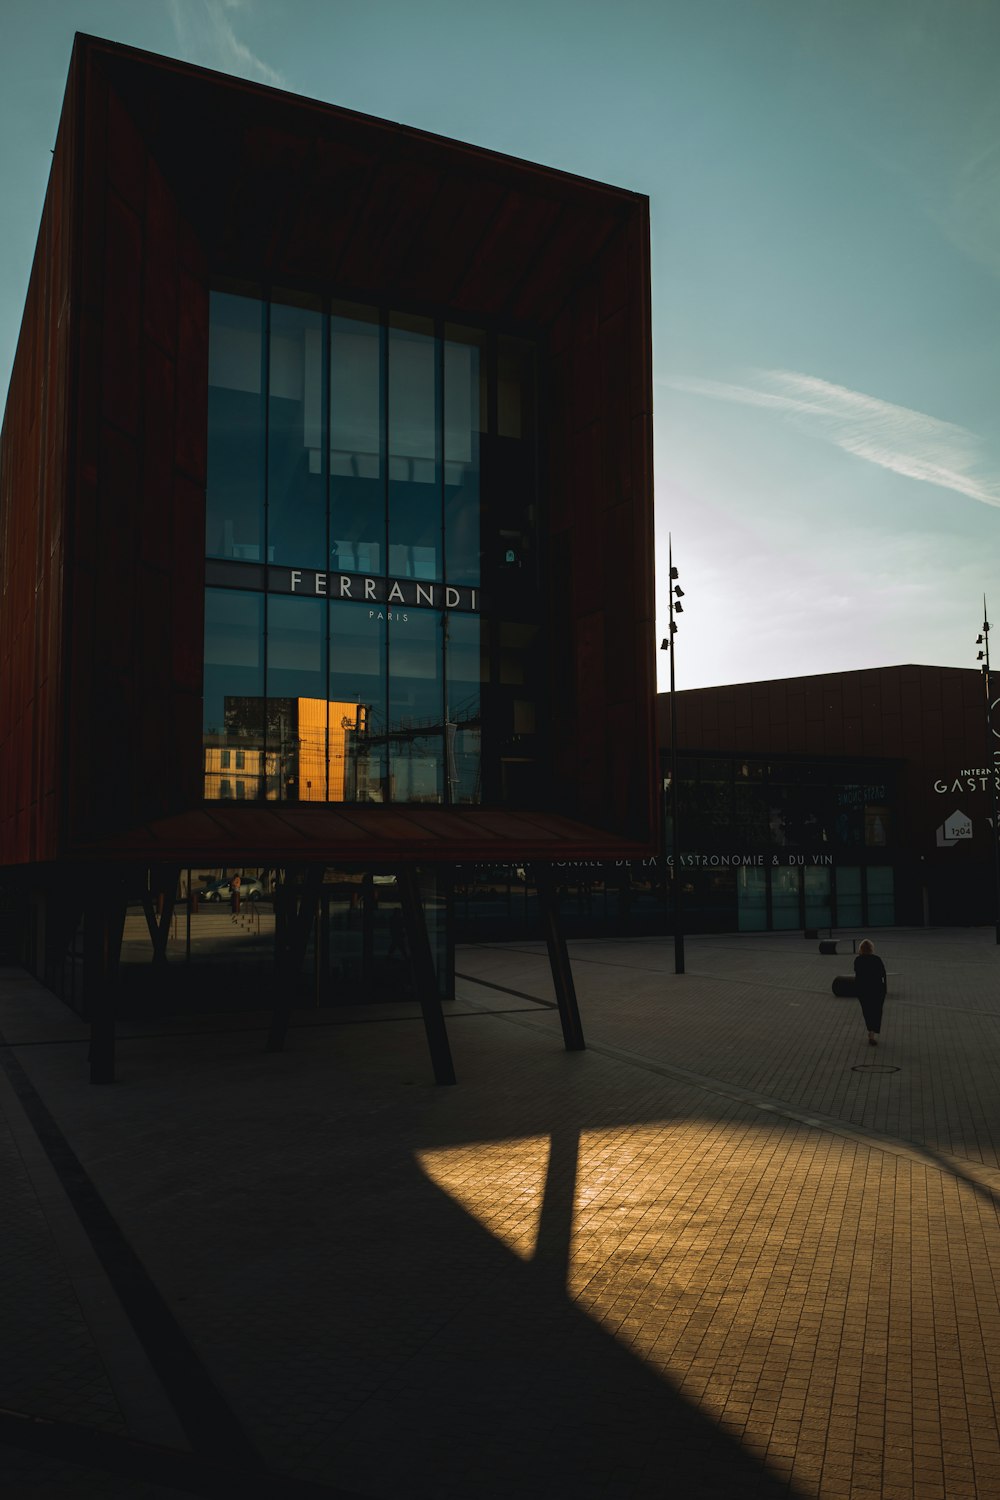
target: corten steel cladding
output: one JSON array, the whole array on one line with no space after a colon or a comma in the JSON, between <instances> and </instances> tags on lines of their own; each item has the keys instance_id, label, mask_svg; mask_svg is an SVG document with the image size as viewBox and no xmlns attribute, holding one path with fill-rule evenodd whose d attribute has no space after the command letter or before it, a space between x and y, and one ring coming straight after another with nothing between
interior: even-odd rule
<instances>
[{"instance_id":1,"label":"corten steel cladding","mask_svg":"<svg viewBox=\"0 0 1000 1500\"><path fill-rule=\"evenodd\" d=\"M233 853L265 863L298 858L422 859L616 857L648 853L655 846L651 410L648 201L637 195L91 38L77 37L4 428L0 864L72 858L200 861ZM541 350L541 482L550 713L549 796L535 809L472 807L207 808L202 800L201 731L209 288L218 277L259 285L300 288L531 333Z\"/></svg>"}]
</instances>

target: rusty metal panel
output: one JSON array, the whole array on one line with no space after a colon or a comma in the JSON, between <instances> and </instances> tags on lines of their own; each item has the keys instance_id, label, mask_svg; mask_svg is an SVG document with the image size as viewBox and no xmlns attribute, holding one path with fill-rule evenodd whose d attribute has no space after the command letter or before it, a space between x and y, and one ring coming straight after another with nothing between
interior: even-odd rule
<instances>
[{"instance_id":1,"label":"rusty metal panel","mask_svg":"<svg viewBox=\"0 0 1000 1500\"><path fill-rule=\"evenodd\" d=\"M53 857L58 850L57 808L66 846L124 850L128 831L199 805L207 400L207 292L210 274L293 277L326 290L337 275L391 305L395 297L434 306L446 315L524 319L551 361L541 372L543 445L548 484L551 680L557 730L552 812L562 812L591 828L590 851L650 848L654 833L651 392L647 204L631 194L83 37L76 46L65 118L79 119L80 146L73 159L57 152L37 275L29 303L5 454L5 484L42 497L29 528L10 506L2 518L19 564L3 595L0 700L7 705L14 791L0 793L1 858ZM450 858L490 842L488 824L454 808L439 829ZM38 366L55 367L52 410L30 396ZM382 846L417 847L415 828L381 821ZM23 804L39 810L34 842L13 831ZM42 735L25 770L23 747ZM553 835L520 830L547 848Z\"/></svg>"},{"instance_id":2,"label":"rusty metal panel","mask_svg":"<svg viewBox=\"0 0 1000 1500\"><path fill-rule=\"evenodd\" d=\"M649 226L639 211L596 264L590 283L581 286L559 320L558 343L566 351L554 367L554 402L549 414L549 465L570 475L568 489L551 515L555 537L570 559L569 597L554 591L549 625L553 641L560 639L559 614L569 609L576 665L572 698L563 690L555 730L557 775L568 788L567 807L632 831L655 827L654 742L654 644L651 410L648 297L626 273L630 257L639 264ZM625 732L629 749L624 755L619 737Z\"/></svg>"},{"instance_id":3,"label":"rusty metal panel","mask_svg":"<svg viewBox=\"0 0 1000 1500\"><path fill-rule=\"evenodd\" d=\"M3 711L0 730L0 863L17 864L52 858L58 850L57 797L62 751L62 644L65 622L62 593L67 433L67 389L71 359L72 313L73 183L76 161L77 78L71 71L54 153L0 442L0 676Z\"/></svg>"},{"instance_id":4,"label":"rusty metal panel","mask_svg":"<svg viewBox=\"0 0 1000 1500\"><path fill-rule=\"evenodd\" d=\"M203 500L207 373L207 305L203 253L179 219L175 197L121 100L92 67L89 74L95 118L89 124L82 218L90 243L103 245L102 264L85 255L87 316L81 324L81 379L79 383L79 479L75 497L72 593L79 628L71 639L66 817L69 840L165 814L193 795L199 726L192 705L200 689L202 622L189 590L203 579ZM178 757L179 726L193 736L185 756Z\"/></svg>"},{"instance_id":5,"label":"rusty metal panel","mask_svg":"<svg viewBox=\"0 0 1000 1500\"><path fill-rule=\"evenodd\" d=\"M115 192L106 194L105 241L105 271L102 310L103 354L100 376L102 387L102 419L133 436L139 430L140 390L135 380L139 368L142 321L141 283L143 264L143 235L140 215Z\"/></svg>"}]
</instances>

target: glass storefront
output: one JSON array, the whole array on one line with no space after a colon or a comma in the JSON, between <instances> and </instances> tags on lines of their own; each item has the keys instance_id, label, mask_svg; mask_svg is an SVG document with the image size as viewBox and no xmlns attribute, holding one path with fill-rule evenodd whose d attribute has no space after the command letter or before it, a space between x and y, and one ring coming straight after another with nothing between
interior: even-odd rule
<instances>
[{"instance_id":1,"label":"glass storefront","mask_svg":"<svg viewBox=\"0 0 1000 1500\"><path fill-rule=\"evenodd\" d=\"M529 802L538 799L544 738L538 574L534 345L527 342L427 317L285 293L265 299L218 290L211 297L205 620L204 769L206 799L433 804Z\"/></svg>"},{"instance_id":2,"label":"glass storefront","mask_svg":"<svg viewBox=\"0 0 1000 1500\"><path fill-rule=\"evenodd\" d=\"M839 866L835 872L836 888L836 907L839 925L856 925L862 923L862 872L860 866Z\"/></svg>"},{"instance_id":3,"label":"glass storefront","mask_svg":"<svg viewBox=\"0 0 1000 1500\"><path fill-rule=\"evenodd\" d=\"M146 984L151 956L151 935L137 890L131 890L126 912L117 995L122 1015L150 1014L150 1005L168 1005L174 1011L271 1009L274 1003L275 943L282 903L297 890L302 872L256 866L240 867L242 898L238 904L232 900L232 869L182 869L164 947L168 961L155 997ZM302 1010L386 1001L409 1002L416 1000L401 893L394 874L385 868L328 867L321 874L299 974L293 985L294 1006ZM442 998L453 994L453 933L449 910L451 871L421 866L417 877L433 962ZM54 986L75 1005L78 965L71 963L64 974L50 976Z\"/></svg>"},{"instance_id":4,"label":"glass storefront","mask_svg":"<svg viewBox=\"0 0 1000 1500\"><path fill-rule=\"evenodd\" d=\"M808 928L829 927L833 925L832 880L832 871L830 867L803 868L804 896L804 926Z\"/></svg>"},{"instance_id":5,"label":"glass storefront","mask_svg":"<svg viewBox=\"0 0 1000 1500\"><path fill-rule=\"evenodd\" d=\"M684 870L685 924L690 931L738 930L751 931L891 924L897 916L893 856L895 847L896 766L893 762L843 758L678 756L679 849ZM665 849L674 850L668 790L664 810Z\"/></svg>"}]
</instances>

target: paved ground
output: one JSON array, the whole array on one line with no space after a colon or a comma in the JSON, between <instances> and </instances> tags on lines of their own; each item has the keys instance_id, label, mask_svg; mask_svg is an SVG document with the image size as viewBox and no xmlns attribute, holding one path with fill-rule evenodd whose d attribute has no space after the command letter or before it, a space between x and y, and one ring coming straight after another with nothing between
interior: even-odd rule
<instances>
[{"instance_id":1,"label":"paved ground","mask_svg":"<svg viewBox=\"0 0 1000 1500\"><path fill-rule=\"evenodd\" d=\"M0 1285L0 1473L5 1497L352 1496L383 1500L637 1500L641 1497L882 1497L893 1500L1000 1496L996 1394L1000 1391L1000 955L990 931L881 933L891 987L881 1045L870 1050L857 1002L832 997L830 979L851 966L795 934L688 939L686 976L675 977L669 941L571 943L588 1051L564 1053L543 950L539 946L463 948L449 1029L459 1086L433 1086L419 1020L407 1006L301 1013L284 1055L264 1054L262 1017L246 1015L123 1025L116 1086L87 1084L85 1031L62 1005L17 971L0 971L0 1164L5 1212Z\"/></svg>"}]
</instances>

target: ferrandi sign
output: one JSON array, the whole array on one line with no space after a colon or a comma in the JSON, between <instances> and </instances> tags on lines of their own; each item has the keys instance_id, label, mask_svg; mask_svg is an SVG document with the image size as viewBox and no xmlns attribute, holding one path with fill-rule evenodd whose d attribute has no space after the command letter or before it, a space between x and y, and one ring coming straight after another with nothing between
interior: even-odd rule
<instances>
[{"instance_id":1,"label":"ferrandi sign","mask_svg":"<svg viewBox=\"0 0 1000 1500\"><path fill-rule=\"evenodd\" d=\"M307 569L280 568L272 565L268 569L268 591L371 604L376 606L421 608L478 613L480 608L479 588L419 581L411 578L389 578Z\"/></svg>"}]
</instances>

